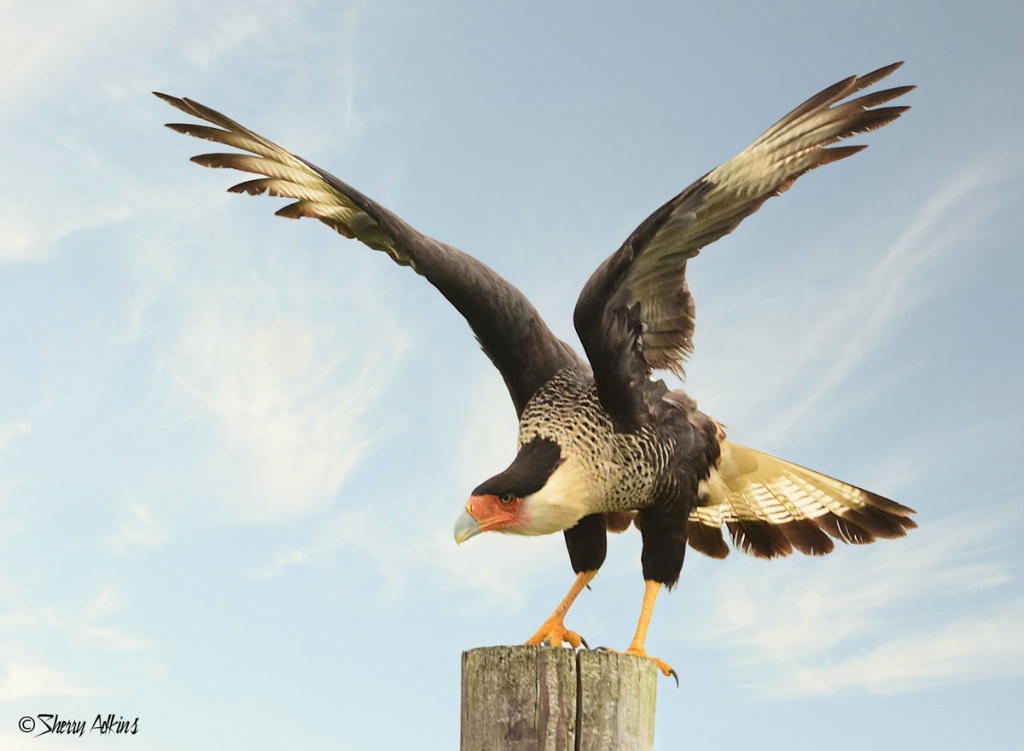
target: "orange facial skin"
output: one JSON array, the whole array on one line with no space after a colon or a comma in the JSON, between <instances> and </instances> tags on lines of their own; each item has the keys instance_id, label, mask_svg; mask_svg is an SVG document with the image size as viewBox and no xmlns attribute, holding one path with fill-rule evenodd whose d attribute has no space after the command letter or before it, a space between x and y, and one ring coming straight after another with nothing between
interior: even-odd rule
<instances>
[{"instance_id":1,"label":"orange facial skin","mask_svg":"<svg viewBox=\"0 0 1024 751\"><path fill-rule=\"evenodd\" d=\"M525 525L527 521L524 516L522 499L512 496L499 496L491 494L472 496L466 505L464 512L456 523L455 534L456 541L460 543L482 532L491 531L512 531Z\"/></svg>"}]
</instances>

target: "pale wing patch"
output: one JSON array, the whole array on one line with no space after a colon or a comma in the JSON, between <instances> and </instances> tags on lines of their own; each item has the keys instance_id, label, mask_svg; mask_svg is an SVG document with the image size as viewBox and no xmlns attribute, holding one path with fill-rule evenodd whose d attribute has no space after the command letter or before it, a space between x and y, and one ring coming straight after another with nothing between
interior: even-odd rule
<instances>
[{"instance_id":1,"label":"pale wing patch","mask_svg":"<svg viewBox=\"0 0 1024 751\"><path fill-rule=\"evenodd\" d=\"M723 439L719 464L701 486L702 505L690 512L688 528L691 547L714 557L723 557L729 552L720 531L723 525L728 529L735 545L743 551L759 557L786 556L796 549L806 554L825 554L832 550L833 544L829 536L849 543L864 544L879 538L901 537L917 525L909 517L913 510L877 495L827 476Z\"/></svg>"},{"instance_id":2,"label":"pale wing patch","mask_svg":"<svg viewBox=\"0 0 1024 751\"><path fill-rule=\"evenodd\" d=\"M194 101L158 93L156 95L179 110L214 124L217 128L196 124L171 123L166 126L177 132L230 146L250 153L226 153L206 154L193 157L192 161L205 167L234 169L265 176L264 178L246 181L229 188L229 192L268 195L297 199L275 213L287 218L309 217L318 219L345 236L362 242L372 248L386 252L400 265L411 265L411 260L377 221L359 207L352 197L330 183L316 167L216 111Z\"/></svg>"}]
</instances>

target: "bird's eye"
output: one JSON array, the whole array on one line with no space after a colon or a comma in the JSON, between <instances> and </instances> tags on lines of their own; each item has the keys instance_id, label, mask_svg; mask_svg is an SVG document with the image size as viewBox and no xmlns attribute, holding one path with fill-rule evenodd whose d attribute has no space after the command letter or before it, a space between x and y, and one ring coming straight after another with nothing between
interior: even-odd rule
<instances>
[{"instance_id":1,"label":"bird's eye","mask_svg":"<svg viewBox=\"0 0 1024 751\"><path fill-rule=\"evenodd\" d=\"M516 495L510 494L503 494L499 496L499 501L504 505L512 505L517 499Z\"/></svg>"}]
</instances>

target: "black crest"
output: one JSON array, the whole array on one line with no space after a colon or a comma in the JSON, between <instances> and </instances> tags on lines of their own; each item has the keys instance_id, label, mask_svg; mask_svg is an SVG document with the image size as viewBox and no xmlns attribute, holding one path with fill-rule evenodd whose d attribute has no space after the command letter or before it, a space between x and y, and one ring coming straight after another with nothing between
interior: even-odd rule
<instances>
[{"instance_id":1,"label":"black crest","mask_svg":"<svg viewBox=\"0 0 1024 751\"><path fill-rule=\"evenodd\" d=\"M501 473L485 481L474 490L472 495L501 495L510 494L521 498L536 492L543 488L554 471L563 461L559 444L552 439L536 437L523 446L510 466Z\"/></svg>"}]
</instances>

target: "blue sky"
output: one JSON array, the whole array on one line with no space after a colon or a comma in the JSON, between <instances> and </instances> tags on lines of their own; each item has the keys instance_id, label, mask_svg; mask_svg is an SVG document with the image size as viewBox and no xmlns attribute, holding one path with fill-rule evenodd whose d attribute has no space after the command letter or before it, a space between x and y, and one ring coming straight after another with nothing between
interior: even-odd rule
<instances>
[{"instance_id":1,"label":"blue sky","mask_svg":"<svg viewBox=\"0 0 1024 751\"><path fill-rule=\"evenodd\" d=\"M225 194L237 179L187 162L203 145L161 127L182 117L147 92L156 89L209 104L350 182L429 234L477 255L527 292L556 333L575 343L570 312L584 280L647 214L695 178L731 156L808 95L841 78L905 58L893 84L917 83L906 117L865 139L867 152L811 174L689 265L698 330L686 388L737 440L882 493L918 510L920 527L907 538L812 559L710 561L691 551L678 589L658 602L647 647L679 670L683 685L659 684L658 748L826 745L832 748L1015 748L1024 663L1020 469L1024 418L1021 296L1024 183L1024 9L1013 3L718 4L475 2L0 2L0 136L6 145L0 241L0 747L15 749L65 748L69 740L25 737L17 719L48 712L73 720L111 713L141 718L135 739L76 738L75 749L454 748L458 738L460 651L527 639L568 588L572 576L560 535L532 540L485 536L456 548L450 529L471 488L511 461L516 418L502 384L457 314L423 279L314 222L274 219L279 202ZM642 600L638 534L613 538L607 564L568 619L592 644L626 647Z\"/></svg>"}]
</instances>

